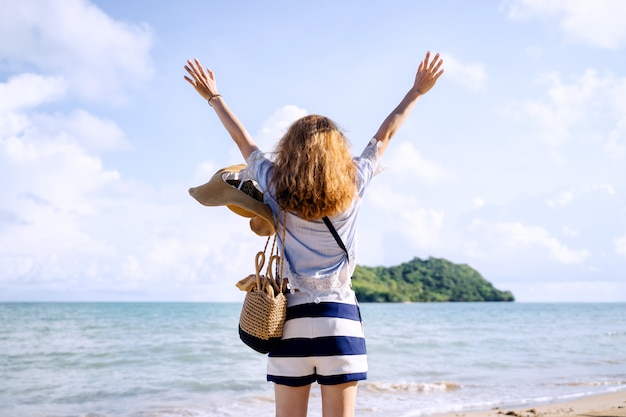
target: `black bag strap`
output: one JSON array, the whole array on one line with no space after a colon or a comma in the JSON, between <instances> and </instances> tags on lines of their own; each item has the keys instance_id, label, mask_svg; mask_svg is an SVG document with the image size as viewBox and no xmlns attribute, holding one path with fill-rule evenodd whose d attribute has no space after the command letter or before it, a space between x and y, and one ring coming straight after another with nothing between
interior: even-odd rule
<instances>
[{"instance_id":1,"label":"black bag strap","mask_svg":"<svg viewBox=\"0 0 626 417\"><path fill-rule=\"evenodd\" d=\"M349 255L347 250L344 244L335 228L330 220L327 216L324 216L323 219L324 222L328 228L338 244L340 248L344 251L349 263Z\"/></svg>"}]
</instances>

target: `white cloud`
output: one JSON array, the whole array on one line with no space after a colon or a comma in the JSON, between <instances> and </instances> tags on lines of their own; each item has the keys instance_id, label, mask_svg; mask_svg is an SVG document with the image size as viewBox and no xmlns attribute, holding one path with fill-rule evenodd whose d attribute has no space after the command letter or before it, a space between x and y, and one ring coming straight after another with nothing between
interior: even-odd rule
<instances>
[{"instance_id":1,"label":"white cloud","mask_svg":"<svg viewBox=\"0 0 626 417\"><path fill-rule=\"evenodd\" d=\"M546 204L550 207L555 207L568 204L572 202L574 197L574 193L571 191L568 191L561 193L554 199L549 199Z\"/></svg>"},{"instance_id":2,"label":"white cloud","mask_svg":"<svg viewBox=\"0 0 626 417\"><path fill-rule=\"evenodd\" d=\"M487 81L487 75L484 64L478 63L467 63L462 61L450 54L441 54L444 63L445 73L445 77L463 86L471 91L476 92L481 91L484 87Z\"/></svg>"},{"instance_id":3,"label":"white cloud","mask_svg":"<svg viewBox=\"0 0 626 417\"><path fill-rule=\"evenodd\" d=\"M579 187L575 190L570 190L559 193L555 198L551 198L547 200L547 205L552 208L571 204L575 198L579 198L584 195L596 192L600 192L609 196L616 194L614 187L609 184L593 184L588 186Z\"/></svg>"},{"instance_id":4,"label":"white cloud","mask_svg":"<svg viewBox=\"0 0 626 417\"><path fill-rule=\"evenodd\" d=\"M544 55L544 51L542 48L536 47L529 47L531 46L524 48L523 53L524 56L537 60L543 57Z\"/></svg>"},{"instance_id":5,"label":"white cloud","mask_svg":"<svg viewBox=\"0 0 626 417\"><path fill-rule=\"evenodd\" d=\"M443 245L441 233L443 229L445 214L442 210L429 209L421 206L413 194L404 189L397 191L387 185L388 179L384 185L372 185L367 197L370 202L381 211L386 234L400 236L410 243L413 248L426 249L432 250Z\"/></svg>"},{"instance_id":6,"label":"white cloud","mask_svg":"<svg viewBox=\"0 0 626 417\"><path fill-rule=\"evenodd\" d=\"M33 127L33 121L27 112L32 109L42 104L55 101L63 97L66 90L66 84L63 78L59 77L49 77L33 74L23 74L9 78L6 83L0 83L0 139L14 137L22 134L25 130ZM17 146L17 141L13 143Z\"/></svg>"},{"instance_id":7,"label":"white cloud","mask_svg":"<svg viewBox=\"0 0 626 417\"><path fill-rule=\"evenodd\" d=\"M128 148L129 144L125 139L125 134L113 121L101 119L86 111L82 110L76 110L67 116L58 114L52 115L38 114L33 116L32 120L38 132L43 135L55 136L56 135L70 137L82 146L92 151L111 150L116 150Z\"/></svg>"},{"instance_id":8,"label":"white cloud","mask_svg":"<svg viewBox=\"0 0 626 417\"><path fill-rule=\"evenodd\" d=\"M544 74L539 80L540 84L546 86L547 96L539 100L528 100L522 104L522 113L528 116L539 128L538 138L549 146L555 156L560 157L559 153L564 146L575 141L579 143L598 139L605 143L604 148L612 158L620 158L624 156L626 148L626 102L622 96L626 90L626 79L617 79L610 75L602 77L594 70L587 70L583 75L572 79L569 83L563 81L561 75L557 73Z\"/></svg>"},{"instance_id":9,"label":"white cloud","mask_svg":"<svg viewBox=\"0 0 626 417\"><path fill-rule=\"evenodd\" d=\"M255 140L258 144L260 148L267 152L273 149L278 141L284 134L289 126L296 120L306 115L307 111L294 105L287 105L278 109L264 121L259 131L255 136Z\"/></svg>"},{"instance_id":10,"label":"white cloud","mask_svg":"<svg viewBox=\"0 0 626 417\"><path fill-rule=\"evenodd\" d=\"M510 17L515 19L536 18L541 18L549 21L553 19L557 20L559 27L568 39L606 49L617 49L626 45L626 26L623 21L626 14L626 3L621 0L596 0L592 1L584 0L510 0L505 3Z\"/></svg>"},{"instance_id":11,"label":"white cloud","mask_svg":"<svg viewBox=\"0 0 626 417\"><path fill-rule=\"evenodd\" d=\"M572 280L558 281L536 282L529 283L525 282L512 282L502 283L503 287L512 291L516 298L516 301L527 302L623 302L623 298L622 294L626 294L626 282L612 281L604 281L599 279L597 280L573 281Z\"/></svg>"},{"instance_id":12,"label":"white cloud","mask_svg":"<svg viewBox=\"0 0 626 417\"><path fill-rule=\"evenodd\" d=\"M192 181L195 187L203 184L209 181L211 177L215 174L219 168L216 167L215 164L209 161L202 162L196 167Z\"/></svg>"},{"instance_id":13,"label":"white cloud","mask_svg":"<svg viewBox=\"0 0 626 417\"><path fill-rule=\"evenodd\" d=\"M0 62L11 62L14 68L34 68L44 73L61 76L67 81L70 93L93 100L117 101L123 98L125 90L147 79L153 72L150 62L149 53L153 36L147 25L135 25L113 20L94 5L84 0L69 0L61 2L42 2L34 0L24 0L17 2L4 2L0 16L0 39L9 40L0 43Z\"/></svg>"},{"instance_id":14,"label":"white cloud","mask_svg":"<svg viewBox=\"0 0 626 417\"><path fill-rule=\"evenodd\" d=\"M117 180L120 176L114 171L104 170L99 159L89 155L69 140L44 140L23 136L19 138L0 139L0 176L13 179L4 186L0 195L0 206L12 214L19 220L1 224L0 243L3 269L0 275L0 281L22 280L26 283L33 281L48 281L76 275L68 271L87 260L79 260L81 256L88 255L89 260L96 255L110 255L116 251L115 243L103 241L91 235L81 224L84 219L103 220L96 217L102 215L95 201L89 198L91 193Z\"/></svg>"},{"instance_id":15,"label":"white cloud","mask_svg":"<svg viewBox=\"0 0 626 417\"><path fill-rule=\"evenodd\" d=\"M470 207L471 209L475 209L480 208L485 206L485 200L479 197L475 197L470 203Z\"/></svg>"},{"instance_id":16,"label":"white cloud","mask_svg":"<svg viewBox=\"0 0 626 417\"><path fill-rule=\"evenodd\" d=\"M384 166L389 167L388 172L396 179L402 178L409 182L419 182L431 185L437 185L443 182L453 180L456 176L437 162L425 159L411 142L401 142L396 144L385 155Z\"/></svg>"},{"instance_id":17,"label":"white cloud","mask_svg":"<svg viewBox=\"0 0 626 417\"><path fill-rule=\"evenodd\" d=\"M0 282L20 299L28 299L31 287L41 291L63 291L49 296L73 299L83 292L91 296L136 299L233 300L240 296L233 283L253 271L253 254L264 244L249 229L247 219L236 216L225 208L208 208L200 205L186 193L187 185L173 184L156 188L150 185L125 179L116 172L105 168L97 157L90 155L67 136L61 139L25 136L0 140L0 177L13 179L0 190L0 262Z\"/></svg>"},{"instance_id":18,"label":"white cloud","mask_svg":"<svg viewBox=\"0 0 626 417\"><path fill-rule=\"evenodd\" d=\"M96 151L127 146L123 131L114 123L80 109L70 110L68 114L41 112L40 105L62 100L71 108L76 97L108 101L120 99L126 89L150 74L148 54L151 36L148 31L114 21L93 6L83 1L71 0L63 3L25 1L4 4L0 20L0 37L12 41L0 43L0 62L15 73L26 68L29 72L13 76L0 85L0 178L7 178L0 190L0 282L14 284L23 297L32 287L42 283L40 289L63 288L67 292L92 286L106 288L114 281L123 282L125 277L120 271L122 256L141 258L142 244L131 245L146 238L159 243L157 224L176 211L152 195L159 218L152 218L138 208L146 205L131 182L123 180L118 171L105 167Z\"/></svg>"},{"instance_id":19,"label":"white cloud","mask_svg":"<svg viewBox=\"0 0 626 417\"><path fill-rule=\"evenodd\" d=\"M580 233L579 231L571 228L567 226L564 226L562 229L563 234L569 237L575 237L579 235Z\"/></svg>"},{"instance_id":20,"label":"white cloud","mask_svg":"<svg viewBox=\"0 0 626 417\"><path fill-rule=\"evenodd\" d=\"M10 111L21 110L35 107L43 103L54 101L60 98L65 94L67 86L65 80L60 76L50 77L26 73L12 77L5 83L0 83L0 114Z\"/></svg>"},{"instance_id":21,"label":"white cloud","mask_svg":"<svg viewBox=\"0 0 626 417\"><path fill-rule=\"evenodd\" d=\"M547 100L541 101L529 101L525 103L524 109L527 114L536 120L542 128L540 138L553 148L558 148L571 140L571 128L588 114L586 110L589 104L597 97L595 93L603 86L604 82L598 78L595 71L587 71L584 75L568 85L562 82L560 75L556 73L547 74L542 77L541 83L547 85Z\"/></svg>"},{"instance_id":22,"label":"white cloud","mask_svg":"<svg viewBox=\"0 0 626 417\"><path fill-rule=\"evenodd\" d=\"M88 154L73 142L67 139L53 140L43 140L26 136L19 138L0 139L0 172L4 178L14 178L4 186L0 198L0 202L6 204L21 194L28 193L36 196L63 210L82 212L93 212L93 207L84 195L85 194L120 178L116 171L103 169L101 161L96 157ZM25 213L21 209L16 212Z\"/></svg>"},{"instance_id":23,"label":"white cloud","mask_svg":"<svg viewBox=\"0 0 626 417\"><path fill-rule=\"evenodd\" d=\"M626 234L622 236L615 238L614 241L615 252L620 255L622 255L626 258Z\"/></svg>"},{"instance_id":24,"label":"white cloud","mask_svg":"<svg viewBox=\"0 0 626 417\"><path fill-rule=\"evenodd\" d=\"M608 195L614 195L616 194L615 190L613 186L609 184L594 184L592 185L587 187L583 187L582 191L585 193L593 192L596 191L600 191L605 193Z\"/></svg>"},{"instance_id":25,"label":"white cloud","mask_svg":"<svg viewBox=\"0 0 626 417\"><path fill-rule=\"evenodd\" d=\"M560 263L569 264L582 263L589 257L590 253L585 249L581 249L577 250L569 248L560 242L546 230L538 226L524 224L520 222L490 222L483 220L474 220L469 227L470 232L477 233L483 235L485 242L491 241L493 247L495 251L503 250L508 251L507 248L511 251L515 252L516 256L520 256L518 251L525 248L532 249L540 249L546 251L550 257Z\"/></svg>"},{"instance_id":26,"label":"white cloud","mask_svg":"<svg viewBox=\"0 0 626 417\"><path fill-rule=\"evenodd\" d=\"M609 139L605 145L605 150L609 157L617 159L623 159L626 155L626 119L624 119L619 121L615 128L611 131L609 135Z\"/></svg>"}]
</instances>

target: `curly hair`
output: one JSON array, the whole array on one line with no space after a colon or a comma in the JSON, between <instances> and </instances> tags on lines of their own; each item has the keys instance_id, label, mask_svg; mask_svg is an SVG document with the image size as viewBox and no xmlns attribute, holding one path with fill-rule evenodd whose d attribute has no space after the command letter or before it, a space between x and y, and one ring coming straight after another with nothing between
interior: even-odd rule
<instances>
[{"instance_id":1,"label":"curly hair","mask_svg":"<svg viewBox=\"0 0 626 417\"><path fill-rule=\"evenodd\" d=\"M294 122L279 142L276 148L275 167L270 180L275 189L277 201L282 209L294 212L299 216L307 220L319 219L325 216L331 216L346 210L356 195L356 169L351 155L350 144L334 122L326 117L318 115L308 115Z\"/></svg>"}]
</instances>

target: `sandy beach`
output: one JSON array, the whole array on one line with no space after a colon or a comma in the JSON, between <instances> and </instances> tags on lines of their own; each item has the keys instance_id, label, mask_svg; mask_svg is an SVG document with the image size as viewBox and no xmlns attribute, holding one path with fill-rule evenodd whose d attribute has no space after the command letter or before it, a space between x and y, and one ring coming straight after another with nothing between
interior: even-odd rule
<instances>
[{"instance_id":1,"label":"sandy beach","mask_svg":"<svg viewBox=\"0 0 626 417\"><path fill-rule=\"evenodd\" d=\"M556 417L561 416L584 417L626 417L626 391L588 396L567 401L537 405L530 405L518 408L495 408L488 410L465 412L448 413L437 416L439 417L503 417L507 416L520 417L542 417L547 416Z\"/></svg>"}]
</instances>

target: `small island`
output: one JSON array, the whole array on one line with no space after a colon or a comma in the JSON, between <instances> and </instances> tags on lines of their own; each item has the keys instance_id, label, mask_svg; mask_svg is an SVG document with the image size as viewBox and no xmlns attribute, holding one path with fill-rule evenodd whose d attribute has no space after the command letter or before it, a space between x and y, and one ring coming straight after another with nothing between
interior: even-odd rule
<instances>
[{"instance_id":1,"label":"small island","mask_svg":"<svg viewBox=\"0 0 626 417\"><path fill-rule=\"evenodd\" d=\"M497 289L478 272L470 266L463 264L455 264L444 259L430 257L426 261L416 257L412 261L391 267L369 267L357 265L352 278L353 288L360 302L459 302L514 301L514 295L509 291L502 291Z\"/></svg>"}]
</instances>

